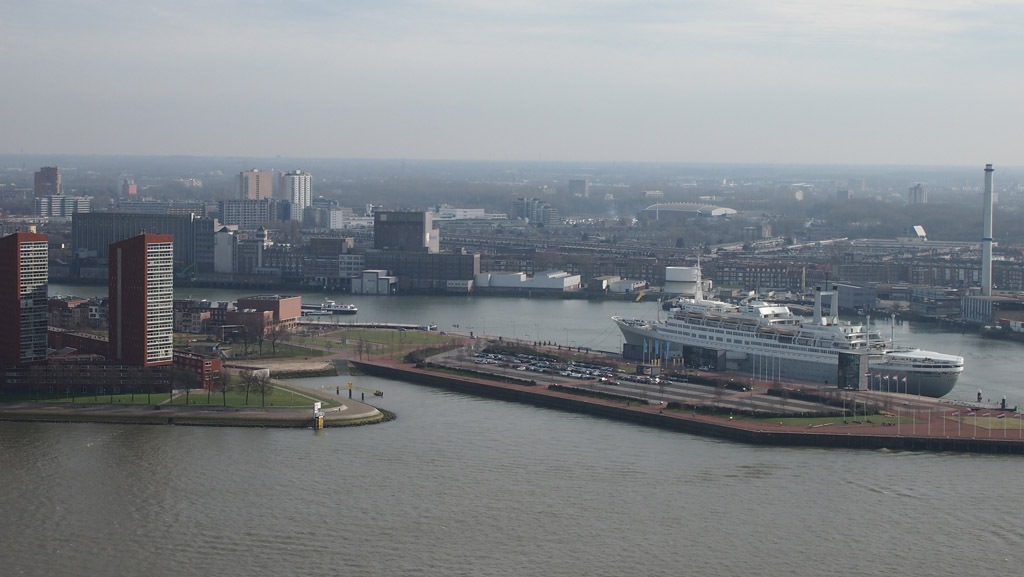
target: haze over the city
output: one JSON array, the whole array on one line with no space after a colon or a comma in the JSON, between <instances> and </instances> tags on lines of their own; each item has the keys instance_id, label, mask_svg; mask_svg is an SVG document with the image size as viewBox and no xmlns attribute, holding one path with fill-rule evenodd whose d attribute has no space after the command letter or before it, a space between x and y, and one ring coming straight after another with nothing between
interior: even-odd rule
<instances>
[{"instance_id":1,"label":"haze over the city","mask_svg":"<svg viewBox=\"0 0 1024 577\"><path fill-rule=\"evenodd\" d=\"M866 0L838 2L740 0L736 2L578 1L496 3L465 0L390 3L306 1L76 2L57 0L45 2L5 2L0 15L0 66L6 73L0 108L5 110L0 154L119 154L275 157L468 159L534 161L612 161L963 165L1020 165L1016 137L1024 117L1019 101L1024 85L1018 67L1024 56L1024 5L1017 2L946 0L918 1Z\"/></svg>"}]
</instances>

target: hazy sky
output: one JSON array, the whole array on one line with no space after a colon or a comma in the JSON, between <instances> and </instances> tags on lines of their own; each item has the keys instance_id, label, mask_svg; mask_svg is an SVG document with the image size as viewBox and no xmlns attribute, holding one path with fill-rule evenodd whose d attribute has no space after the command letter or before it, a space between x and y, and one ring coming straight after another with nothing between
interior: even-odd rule
<instances>
[{"instance_id":1,"label":"hazy sky","mask_svg":"<svg viewBox=\"0 0 1024 577\"><path fill-rule=\"evenodd\" d=\"M1024 119L1024 1L914 0L663 0L447 0L425 1L349 0L0 0L0 153L172 154L250 156L523 160L945 164L1019 165Z\"/></svg>"}]
</instances>

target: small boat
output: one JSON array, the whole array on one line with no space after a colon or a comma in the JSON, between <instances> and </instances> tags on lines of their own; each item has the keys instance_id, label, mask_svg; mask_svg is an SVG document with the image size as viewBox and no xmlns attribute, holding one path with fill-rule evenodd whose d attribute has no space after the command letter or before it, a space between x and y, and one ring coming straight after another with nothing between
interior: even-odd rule
<instances>
[{"instance_id":1,"label":"small boat","mask_svg":"<svg viewBox=\"0 0 1024 577\"><path fill-rule=\"evenodd\" d=\"M325 303L324 308L330 314L337 314L350 315L357 314L358 308L352 304L338 304L330 300Z\"/></svg>"}]
</instances>

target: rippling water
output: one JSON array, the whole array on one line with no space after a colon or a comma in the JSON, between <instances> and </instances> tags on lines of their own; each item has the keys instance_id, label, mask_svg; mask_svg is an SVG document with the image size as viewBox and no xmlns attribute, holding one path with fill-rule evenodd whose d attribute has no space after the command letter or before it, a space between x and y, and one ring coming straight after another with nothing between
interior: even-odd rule
<instances>
[{"instance_id":1,"label":"rippling water","mask_svg":"<svg viewBox=\"0 0 1024 577\"><path fill-rule=\"evenodd\" d=\"M769 575L986 574L1019 572L1024 529L1016 504L1020 458L1007 457L751 447L364 377L363 384L386 391L379 404L398 413L396 422L327 431L0 423L0 533L3 575L323 575Z\"/></svg>"},{"instance_id":2,"label":"rippling water","mask_svg":"<svg viewBox=\"0 0 1024 577\"><path fill-rule=\"evenodd\" d=\"M1021 572L1024 525L1016 501L1022 460L1012 457L750 447L361 376L359 386L385 390L385 398L373 400L400 417L389 424L327 431L0 423L0 575L392 575L741 575L1015 574ZM463 297L362 298L359 321L434 323L487 333L616 350L621 342L610 315L654 317L653 304ZM925 324L895 326L896 340L967 357L967 370L951 396L972 399L977 389L1020 405L1019 344L985 341L976 336L939 332ZM194 295L218 300L236 295L208 292ZM338 381L309 380L333 388Z\"/></svg>"}]
</instances>

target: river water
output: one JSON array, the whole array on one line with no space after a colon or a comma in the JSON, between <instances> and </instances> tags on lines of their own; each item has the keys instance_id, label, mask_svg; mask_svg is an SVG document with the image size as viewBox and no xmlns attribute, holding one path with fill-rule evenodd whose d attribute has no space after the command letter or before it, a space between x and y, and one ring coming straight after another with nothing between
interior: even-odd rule
<instances>
[{"instance_id":1,"label":"river water","mask_svg":"<svg viewBox=\"0 0 1024 577\"><path fill-rule=\"evenodd\" d=\"M0 423L0 573L7 575L474 575L741 575L1016 574L1024 570L1024 525L1016 498L1021 467L1018 457L753 447L362 376L359 385L386 392L375 404L398 413L397 421L373 426L322 431L180 427ZM539 328L542 339L612 350L618 345L602 325L612 313L646 317L650 304L516 299L416 298L357 299L360 320L437 324L525 338ZM900 324L896 337L946 344L968 357L970 378L987 379L987 390L1015 392L1016 375L1000 373L1020 352L1009 343L975 342L970 335L931 332ZM326 378L305 381L330 390L343 379Z\"/></svg>"},{"instance_id":2,"label":"river water","mask_svg":"<svg viewBox=\"0 0 1024 577\"><path fill-rule=\"evenodd\" d=\"M431 297L427 296L387 297L340 295L327 295L329 299L356 304L360 310L356 316L330 316L325 323L378 322L422 324L437 324L440 330L458 330L532 341L547 341L564 345L620 352L622 345L621 334L610 319L614 315L641 318L655 318L659 313L659 303L649 302L572 300L465 296ZM898 343L966 357L965 370L947 399L976 400L978 389L982 390L984 398L997 402L1005 395L1009 406L1024 406L1024 385L1021 381L1019 357L1024 353L1024 343L981 338L976 332L951 332L931 323L914 323L898 321L894 328L889 318L869 319L886 337L893 336ZM176 289L176 298L201 298L232 301L247 294L223 289ZM51 285L50 294L75 294L86 297L106 295L106 287ZM326 295L316 293L300 293L306 303L322 302ZM867 319L853 319L861 323Z\"/></svg>"}]
</instances>

